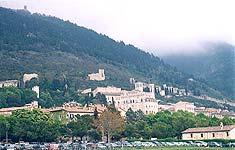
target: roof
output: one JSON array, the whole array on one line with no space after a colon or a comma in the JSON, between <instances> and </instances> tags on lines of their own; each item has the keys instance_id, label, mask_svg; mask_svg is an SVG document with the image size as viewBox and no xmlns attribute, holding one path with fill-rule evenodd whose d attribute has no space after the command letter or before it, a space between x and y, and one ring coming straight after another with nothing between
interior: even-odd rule
<instances>
[{"instance_id":1,"label":"roof","mask_svg":"<svg viewBox=\"0 0 235 150\"><path fill-rule=\"evenodd\" d=\"M0 112L9 112L21 109L26 109L30 107L21 106L23 107L16 107L2 108L1 107Z\"/></svg>"},{"instance_id":2,"label":"roof","mask_svg":"<svg viewBox=\"0 0 235 150\"><path fill-rule=\"evenodd\" d=\"M235 125L226 125L228 126L223 126L222 128L219 126L205 127L195 128L191 128L187 129L181 133L193 133L208 132L216 132L225 131L229 131L235 128Z\"/></svg>"}]
</instances>

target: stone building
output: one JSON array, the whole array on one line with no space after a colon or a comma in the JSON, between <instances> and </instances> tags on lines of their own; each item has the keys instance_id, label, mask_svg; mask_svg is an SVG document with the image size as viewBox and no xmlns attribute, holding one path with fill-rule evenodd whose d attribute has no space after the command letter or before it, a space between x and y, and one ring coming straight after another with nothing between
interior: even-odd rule
<instances>
[{"instance_id":1,"label":"stone building","mask_svg":"<svg viewBox=\"0 0 235 150\"><path fill-rule=\"evenodd\" d=\"M104 94L108 103L111 104L113 103L117 109L122 109L120 110L126 111L130 108L135 111L139 110L143 111L144 114L148 114L153 113L153 114L158 112L158 103L159 101L155 99L155 95L154 84L148 84L144 85L144 84L140 82L136 82L138 83L135 83L135 89L130 91L124 90L120 89L122 88L113 87L107 86L109 87L98 87L93 91L93 95L95 95L98 93ZM149 91L148 92L144 92L144 88L147 87L148 87Z\"/></svg>"},{"instance_id":2,"label":"stone building","mask_svg":"<svg viewBox=\"0 0 235 150\"><path fill-rule=\"evenodd\" d=\"M32 80L30 79L37 78L38 79L39 78L38 74L34 73L30 74L24 74L23 77L23 82L26 83L26 82Z\"/></svg>"},{"instance_id":3,"label":"stone building","mask_svg":"<svg viewBox=\"0 0 235 150\"><path fill-rule=\"evenodd\" d=\"M190 128L182 132L182 139L185 140L196 140L219 139L235 139L235 125L231 125L223 126L222 122L220 125L221 126L206 127L194 128Z\"/></svg>"},{"instance_id":4,"label":"stone building","mask_svg":"<svg viewBox=\"0 0 235 150\"><path fill-rule=\"evenodd\" d=\"M0 81L0 88L13 86L16 87L20 86L19 85L19 81L17 80L7 80L5 81Z\"/></svg>"},{"instance_id":5,"label":"stone building","mask_svg":"<svg viewBox=\"0 0 235 150\"><path fill-rule=\"evenodd\" d=\"M192 103L180 101L175 104L174 105L174 109L176 113L178 110L186 111L190 112L195 113L195 111L196 105L195 107L194 103Z\"/></svg>"},{"instance_id":6,"label":"stone building","mask_svg":"<svg viewBox=\"0 0 235 150\"><path fill-rule=\"evenodd\" d=\"M76 120L76 115L81 115L79 116L86 115L94 115L94 112L96 108L98 112L98 114L101 114L106 108L103 106L99 104L97 104L89 106L83 106L77 102L71 101L72 102L64 103L62 106L58 107L54 107L49 109L45 109L42 111L47 112L49 112L52 118L56 119L57 120L62 122L63 123L68 123L69 121Z\"/></svg>"},{"instance_id":7,"label":"stone building","mask_svg":"<svg viewBox=\"0 0 235 150\"><path fill-rule=\"evenodd\" d=\"M105 76L104 69L100 69L99 68L98 73L96 73L88 74L89 81L90 80L102 81L105 80Z\"/></svg>"}]
</instances>

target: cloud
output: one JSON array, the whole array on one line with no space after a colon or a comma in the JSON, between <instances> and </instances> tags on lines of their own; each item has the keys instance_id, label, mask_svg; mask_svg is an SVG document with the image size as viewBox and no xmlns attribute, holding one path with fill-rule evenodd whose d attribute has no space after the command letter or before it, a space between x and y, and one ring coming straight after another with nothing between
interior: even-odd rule
<instances>
[{"instance_id":1,"label":"cloud","mask_svg":"<svg viewBox=\"0 0 235 150\"><path fill-rule=\"evenodd\" d=\"M162 55L171 53L196 51L197 49L198 43L204 40L213 40L211 41L222 40L235 44L235 21L234 17L235 11L234 7L235 1L231 0L179 0L175 1L169 0L19 0L0 1L1 6L13 8L23 8L23 5L27 5L30 11L34 12L38 12L59 17L76 23L79 25L87 27L101 33L105 34L118 41L122 40L126 43L130 43L145 50Z\"/></svg>"}]
</instances>

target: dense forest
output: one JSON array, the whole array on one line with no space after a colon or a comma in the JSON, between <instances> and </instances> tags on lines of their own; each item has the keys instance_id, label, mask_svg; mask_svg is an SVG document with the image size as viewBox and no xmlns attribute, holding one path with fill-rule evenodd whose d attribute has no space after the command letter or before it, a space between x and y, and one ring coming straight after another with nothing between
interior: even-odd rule
<instances>
[{"instance_id":1,"label":"dense forest","mask_svg":"<svg viewBox=\"0 0 235 150\"><path fill-rule=\"evenodd\" d=\"M234 100L235 98L235 48L234 46L227 43L221 42L211 43L213 42L207 42L201 45L203 50L199 50L204 52L202 52L197 54L183 55L177 55L165 56L164 59L165 60L172 65L177 67L178 69L187 73L192 74L197 78L206 83L210 86L217 90L221 92L225 95Z\"/></svg>"},{"instance_id":2,"label":"dense forest","mask_svg":"<svg viewBox=\"0 0 235 150\"><path fill-rule=\"evenodd\" d=\"M64 21L60 19L53 17L37 14L32 14L29 12L21 10L20 11L0 8L0 80L17 79L22 80L23 73L38 73L40 77L39 83L42 87L41 95L47 97L48 100L40 101L49 107L53 105L53 101L59 104L64 100L70 100L78 89L93 88L97 86L103 86L112 85L128 89L132 88L129 82L129 78L133 77L138 81L151 82L157 84L165 84L189 90L196 90L203 94L222 99L225 98L221 93L211 88L203 82L192 82L188 79L194 77L184 73L165 63L159 58L151 54L145 52L137 48L132 45L128 45L123 42L117 42L105 35L99 34L94 31L79 26L68 21ZM97 72L98 68L105 68L106 80L101 82L87 80L87 73ZM52 83L56 81L55 88L50 88ZM68 89L64 89L64 84L68 85Z\"/></svg>"}]
</instances>

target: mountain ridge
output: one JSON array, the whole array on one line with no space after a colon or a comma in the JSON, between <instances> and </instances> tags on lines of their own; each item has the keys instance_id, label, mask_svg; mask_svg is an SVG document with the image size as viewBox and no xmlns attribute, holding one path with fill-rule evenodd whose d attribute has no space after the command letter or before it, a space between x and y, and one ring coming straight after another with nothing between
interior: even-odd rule
<instances>
[{"instance_id":1,"label":"mountain ridge","mask_svg":"<svg viewBox=\"0 0 235 150\"><path fill-rule=\"evenodd\" d=\"M225 42L209 42L205 43L204 42L203 48L205 49L203 53L201 53L193 55L179 55L165 56L163 59L180 70L187 73L194 75L197 78L205 82L212 87L220 91L225 95L231 98L231 99L235 99L235 46Z\"/></svg>"},{"instance_id":2,"label":"mountain ridge","mask_svg":"<svg viewBox=\"0 0 235 150\"><path fill-rule=\"evenodd\" d=\"M0 34L4 36L0 36L0 44L1 60L1 70L0 77L3 79L2 75L9 75L9 78L19 78L24 73L29 71L34 72L44 72L48 71L48 67L54 68L49 72L44 74L47 78L49 74L60 76L65 73L74 85L80 88L85 85L94 86L111 84L115 86L120 86L126 88L130 87L128 78L133 77L141 81L152 82L156 84L167 84L179 87L180 88L188 88L191 90L196 88L202 90L202 93L214 95L218 97L224 97L220 94L203 83L192 84L188 85L188 79L193 77L179 71L175 68L163 62L160 58L145 52L131 45L127 45L123 42L117 42L105 35L99 34L92 30L81 27L67 21L64 21L55 17L46 16L38 14L32 14L19 12L10 10L11 9L0 8ZM99 68L104 66L109 76L108 80L103 82L92 82L85 80L87 73L95 72ZM32 61L37 56L30 56L33 53L38 53L38 61ZM49 54L53 55L54 51L57 56L58 54L58 59L50 56ZM73 61L62 61L63 56L64 57ZM27 60L28 62L21 66L21 63ZM109 68L116 71L110 71L106 68ZM24 52L30 55L23 55ZM44 65L44 61L49 63ZM61 62L60 66L57 64ZM32 69L30 71L27 67ZM82 61L78 63L80 59ZM48 61L53 59L53 61Z\"/></svg>"}]
</instances>

